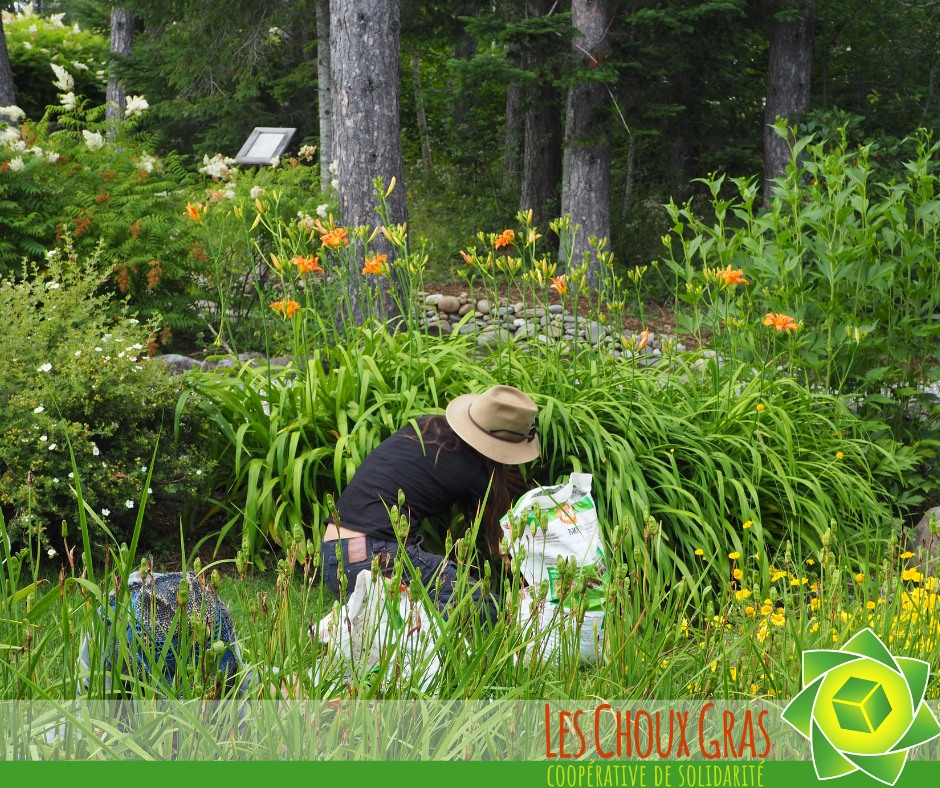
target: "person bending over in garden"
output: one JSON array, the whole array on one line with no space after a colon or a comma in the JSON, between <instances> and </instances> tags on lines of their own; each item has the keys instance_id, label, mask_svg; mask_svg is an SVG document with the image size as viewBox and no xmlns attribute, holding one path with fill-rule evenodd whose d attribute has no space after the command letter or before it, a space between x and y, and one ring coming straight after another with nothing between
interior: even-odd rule
<instances>
[{"instance_id":1,"label":"person bending over in garden","mask_svg":"<svg viewBox=\"0 0 940 788\"><path fill-rule=\"evenodd\" d=\"M481 526L491 546L498 545L501 535L499 520L510 508L510 494L525 491L520 472L513 467L539 458L539 444L535 424L537 406L526 394L510 386L495 386L480 395L468 394L455 398L446 409L446 416L424 416L416 420L420 435L410 423L381 443L362 463L336 504L339 528L330 516L323 539L327 543L341 540L342 571L333 545L323 545L323 579L335 594L340 595L339 571L346 575L348 588L352 588L359 573L370 568L374 557L378 555L383 574L390 576L399 545L388 513L402 490L405 502L403 512L410 524L405 550L423 585L431 590L441 575L444 581L435 603L442 612L451 598L457 577L457 563L422 548L423 537L415 533L423 520L444 513L454 504L460 505L473 517L483 505ZM491 621L495 621L499 611L492 594L484 606ZM480 606L481 592L476 590L472 598Z\"/></svg>"}]
</instances>

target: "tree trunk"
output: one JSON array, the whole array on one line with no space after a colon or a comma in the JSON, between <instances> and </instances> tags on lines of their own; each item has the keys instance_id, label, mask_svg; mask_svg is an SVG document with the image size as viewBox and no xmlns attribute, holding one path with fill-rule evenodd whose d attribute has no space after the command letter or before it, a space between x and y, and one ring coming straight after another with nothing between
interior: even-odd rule
<instances>
[{"instance_id":1,"label":"tree trunk","mask_svg":"<svg viewBox=\"0 0 940 788\"><path fill-rule=\"evenodd\" d=\"M590 81L570 86L569 93L571 132L568 208L572 223L580 226L572 250L573 263L579 263L584 253L590 253L588 280L592 288L598 287L604 274L596 255L592 253L589 240L592 236L600 240L609 238L610 158L610 125L607 90L602 83ZM574 53L587 68L597 64L596 57L607 48L607 0L572 0L572 25L582 34L573 40Z\"/></svg>"},{"instance_id":2,"label":"tree trunk","mask_svg":"<svg viewBox=\"0 0 940 788\"><path fill-rule=\"evenodd\" d=\"M15 95L14 84L4 30L3 29L2 18L0 18L0 106L11 106L15 105ZM0 122L4 121L8 122L11 126L18 125L11 117L4 115L0 115Z\"/></svg>"},{"instance_id":3,"label":"tree trunk","mask_svg":"<svg viewBox=\"0 0 940 788\"><path fill-rule=\"evenodd\" d=\"M555 200L562 173L562 122L557 89L548 83L530 87L526 97L527 108L525 117L523 162L520 207L522 211L532 210L534 223L542 223L551 218L550 202ZM555 4L554 0L537 0L533 13L537 16L546 16L550 14ZM528 70L531 55L523 49L522 68Z\"/></svg>"},{"instance_id":4,"label":"tree trunk","mask_svg":"<svg viewBox=\"0 0 940 788\"><path fill-rule=\"evenodd\" d=\"M624 190L624 194L622 210L622 221L627 222L632 202L635 182L636 162L636 138L634 134L630 134L628 151L627 168Z\"/></svg>"},{"instance_id":5,"label":"tree trunk","mask_svg":"<svg viewBox=\"0 0 940 788\"><path fill-rule=\"evenodd\" d=\"M540 223L551 218L550 202L556 197L562 170L562 139L561 116L554 90L536 89L532 102L538 102L527 111L525 119L525 139L520 208L524 211L533 209L533 222Z\"/></svg>"},{"instance_id":6,"label":"tree trunk","mask_svg":"<svg viewBox=\"0 0 940 788\"><path fill-rule=\"evenodd\" d=\"M767 82L764 139L764 199L768 204L772 197L773 179L783 176L790 159L788 142L771 127L779 118L788 119L793 115L806 111L809 107L811 70L813 50L815 0L803 0L800 21L782 21L774 16L770 21L769 61ZM791 133L790 143L796 138Z\"/></svg>"},{"instance_id":7,"label":"tree trunk","mask_svg":"<svg viewBox=\"0 0 940 788\"><path fill-rule=\"evenodd\" d=\"M566 103L563 138L563 150L560 212L562 216L569 213L569 200L570 178L572 135L574 129L573 112L574 108L572 100L573 94L570 88L566 98ZM565 263L565 249L560 246L560 260Z\"/></svg>"},{"instance_id":8,"label":"tree trunk","mask_svg":"<svg viewBox=\"0 0 940 788\"><path fill-rule=\"evenodd\" d=\"M458 95L454 91L453 106L453 115L455 126L460 127L466 125L469 111L476 106L477 100L476 93L472 91L465 95ZM459 60L471 60L477 52L477 44L476 40L465 35L460 43L451 50L452 58ZM476 16L477 12L476 6L458 3L454 10L454 18ZM458 24L463 24L456 20Z\"/></svg>"},{"instance_id":9,"label":"tree trunk","mask_svg":"<svg viewBox=\"0 0 940 788\"><path fill-rule=\"evenodd\" d=\"M515 82L509 85L507 89L504 142L502 185L504 190L516 181L521 170L521 149L523 125L523 117L520 111L522 95L521 87Z\"/></svg>"},{"instance_id":10,"label":"tree trunk","mask_svg":"<svg viewBox=\"0 0 940 788\"><path fill-rule=\"evenodd\" d=\"M318 85L319 139L319 152L321 191L325 194L329 187L331 178L329 168L333 160L332 92L330 62L330 0L316 0L317 50Z\"/></svg>"},{"instance_id":11,"label":"tree trunk","mask_svg":"<svg viewBox=\"0 0 940 788\"><path fill-rule=\"evenodd\" d=\"M333 97L333 157L337 162L342 224L350 227L360 225L377 226L381 221L375 210L378 202L374 195L373 178L382 177L387 188L394 176L398 184L387 200L392 223L407 223L407 209L400 127L399 57L400 35L400 0L331 0L331 52L330 59ZM401 314L389 287L399 288L394 272L392 283L369 275L370 282L381 286L382 294L372 306L373 312L391 318ZM367 309L357 288L347 294L354 319L361 324L365 320ZM376 252L388 255L388 264L392 263L393 249L380 233L369 247ZM360 279L364 252L360 245L349 272L352 282Z\"/></svg>"},{"instance_id":12,"label":"tree trunk","mask_svg":"<svg viewBox=\"0 0 940 788\"><path fill-rule=\"evenodd\" d=\"M417 119L421 144L422 157L425 169L430 171L432 167L431 149L425 110L421 88L420 66L421 62L418 48L414 46L411 62L413 85Z\"/></svg>"},{"instance_id":13,"label":"tree trunk","mask_svg":"<svg viewBox=\"0 0 940 788\"><path fill-rule=\"evenodd\" d=\"M132 45L134 25L134 15L132 11L119 6L112 6L111 12L110 51L120 57L129 57ZM106 100L106 119L110 121L124 119L127 95L123 83L118 80L112 68L107 85ZM116 129L112 129L107 133L113 138L116 134Z\"/></svg>"}]
</instances>

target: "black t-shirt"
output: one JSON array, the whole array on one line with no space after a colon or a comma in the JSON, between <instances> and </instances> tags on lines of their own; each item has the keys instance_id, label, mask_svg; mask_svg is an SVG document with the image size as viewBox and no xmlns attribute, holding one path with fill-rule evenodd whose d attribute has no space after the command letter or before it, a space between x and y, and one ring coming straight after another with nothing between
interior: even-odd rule
<instances>
[{"instance_id":1,"label":"black t-shirt","mask_svg":"<svg viewBox=\"0 0 940 788\"><path fill-rule=\"evenodd\" d=\"M445 512L456 502L474 514L487 493L491 481L480 454L461 441L458 451L449 451L423 437L423 447L413 426L409 424L382 442L364 460L336 503L341 527L393 542L396 538L388 512L397 503L399 489L405 493L404 513L409 516L412 537L423 520ZM439 442L445 442L455 434L444 424ZM417 419L418 426L423 430L429 415Z\"/></svg>"}]
</instances>

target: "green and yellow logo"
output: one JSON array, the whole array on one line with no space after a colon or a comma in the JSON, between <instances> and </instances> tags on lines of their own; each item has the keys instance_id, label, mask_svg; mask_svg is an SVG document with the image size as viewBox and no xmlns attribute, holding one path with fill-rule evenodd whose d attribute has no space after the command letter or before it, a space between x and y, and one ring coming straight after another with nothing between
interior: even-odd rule
<instances>
[{"instance_id":1,"label":"green and yellow logo","mask_svg":"<svg viewBox=\"0 0 940 788\"><path fill-rule=\"evenodd\" d=\"M814 766L820 780L836 778L859 770L886 784L894 785L903 770L910 748L927 742L940 734L940 726L924 701L930 665L922 660L892 656L872 630L865 628L838 650L810 650L803 653L803 689L789 704L782 715L783 719L811 741Z\"/></svg>"}]
</instances>

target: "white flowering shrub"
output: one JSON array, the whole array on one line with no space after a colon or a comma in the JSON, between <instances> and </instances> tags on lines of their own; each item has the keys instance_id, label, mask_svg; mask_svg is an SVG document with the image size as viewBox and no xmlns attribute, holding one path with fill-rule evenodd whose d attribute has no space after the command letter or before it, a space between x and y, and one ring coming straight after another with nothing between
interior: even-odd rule
<instances>
[{"instance_id":1,"label":"white flowering shrub","mask_svg":"<svg viewBox=\"0 0 940 788\"><path fill-rule=\"evenodd\" d=\"M15 75L16 105L29 117L38 118L43 114L47 105L59 102L58 94L85 95L95 104L104 103L107 75L107 60L109 56L109 40L100 33L64 23L63 14L55 14L49 17L40 16L29 7L22 7L18 14L3 11L3 21L12 70ZM59 70L56 81L62 80L62 88L54 86L50 80L50 65Z\"/></svg>"},{"instance_id":2,"label":"white flowering shrub","mask_svg":"<svg viewBox=\"0 0 940 788\"><path fill-rule=\"evenodd\" d=\"M110 125L104 121L104 106L93 106L85 96L75 94L75 66L50 63L45 80L58 91L57 100L38 118L31 118L18 106L0 108L0 115L20 121L17 127L0 121L0 275L14 275L24 258L33 262L43 261L46 252L57 245L68 230L80 255L90 257L101 241L105 242L96 257L107 280L106 287L114 299L128 299L146 318L159 312L165 320L160 337L168 343L174 332L196 325L198 320L191 306L190 292L206 261L199 233L183 220L192 174L185 171L176 157L156 157L145 135L136 132L147 102L139 96L134 97L134 110L125 121Z\"/></svg>"},{"instance_id":3,"label":"white flowering shrub","mask_svg":"<svg viewBox=\"0 0 940 788\"><path fill-rule=\"evenodd\" d=\"M98 291L103 281L93 260L81 264L68 248L50 254L42 268L27 266L18 280L0 280L0 506L15 539L26 531L49 528L56 538L63 518L74 524L77 512L68 442L72 445L80 475L83 496L119 539L132 531L138 505L144 486L158 436L161 448L153 471L145 537L152 546L156 540L178 538L180 517L186 518L204 490L210 462L197 433L200 422L195 410L185 416L178 444L173 435L174 410L182 389L181 379L169 377L165 364L148 358L160 320L141 321L130 312L113 306ZM103 545L104 533L98 532L95 541Z\"/></svg>"}]
</instances>

